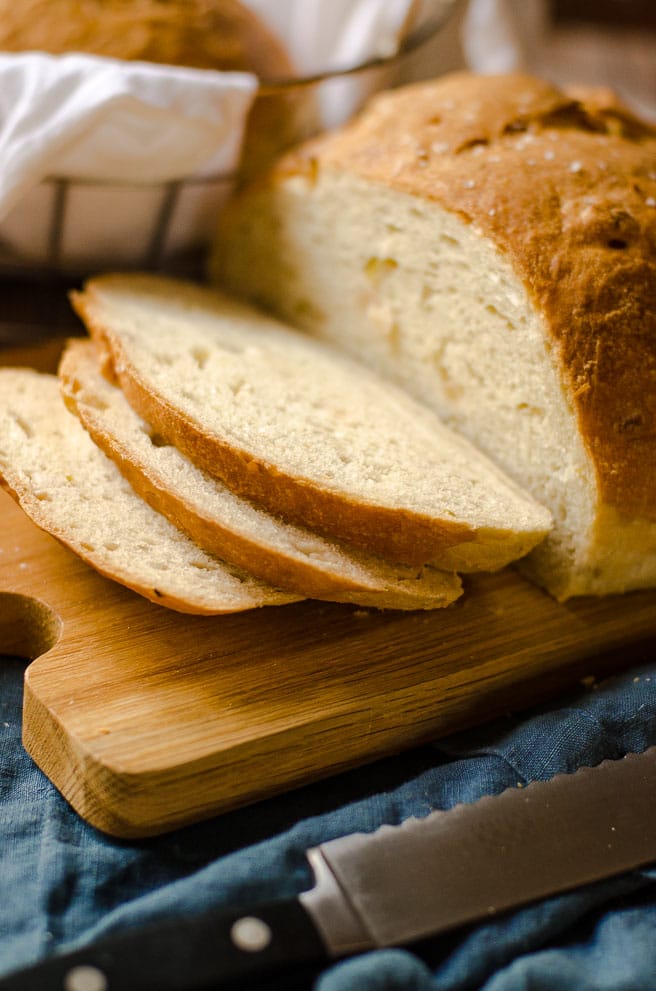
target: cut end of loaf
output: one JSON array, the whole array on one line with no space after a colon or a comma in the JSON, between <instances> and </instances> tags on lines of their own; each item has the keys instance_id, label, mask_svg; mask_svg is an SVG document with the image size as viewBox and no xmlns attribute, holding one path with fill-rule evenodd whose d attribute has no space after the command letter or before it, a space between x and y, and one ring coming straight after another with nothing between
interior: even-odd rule
<instances>
[{"instance_id":1,"label":"cut end of loaf","mask_svg":"<svg viewBox=\"0 0 656 991\"><path fill-rule=\"evenodd\" d=\"M380 95L365 113L341 131L322 136L283 158L270 175L239 195L223 217L212 264L212 277L231 291L251 299L317 337L339 346L426 402L552 512L554 527L525 562L534 578L558 596L609 593L656 583L656 405L654 394L656 323L656 131L603 92L563 92L548 83L522 75L479 77L462 72ZM642 535L650 564L629 549L638 530Z\"/></svg>"}]
</instances>

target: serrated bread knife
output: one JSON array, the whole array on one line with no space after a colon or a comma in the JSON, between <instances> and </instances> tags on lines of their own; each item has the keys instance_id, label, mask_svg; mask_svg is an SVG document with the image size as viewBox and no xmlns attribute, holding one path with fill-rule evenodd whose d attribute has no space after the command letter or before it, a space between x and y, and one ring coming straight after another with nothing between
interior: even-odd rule
<instances>
[{"instance_id":1,"label":"serrated bread knife","mask_svg":"<svg viewBox=\"0 0 656 991\"><path fill-rule=\"evenodd\" d=\"M370 835L356 834L333 840L307 851L315 876L316 885L296 898L229 915L213 912L108 937L83 950L58 956L0 981L0 991L187 991L204 988L247 988L262 980L316 970L333 959L375 948L402 945L496 914L531 901L645 865L656 860L656 746L646 752L513 789L394 827L386 825Z\"/></svg>"}]
</instances>

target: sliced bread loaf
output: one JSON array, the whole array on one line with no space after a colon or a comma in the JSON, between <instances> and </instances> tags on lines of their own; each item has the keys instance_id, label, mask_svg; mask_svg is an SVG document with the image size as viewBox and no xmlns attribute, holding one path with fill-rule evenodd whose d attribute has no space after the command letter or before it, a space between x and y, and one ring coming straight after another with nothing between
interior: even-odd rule
<instances>
[{"instance_id":1,"label":"sliced bread loaf","mask_svg":"<svg viewBox=\"0 0 656 991\"><path fill-rule=\"evenodd\" d=\"M90 341L71 340L60 363L59 374L66 403L77 415L95 442L118 465L137 493L208 552L233 562L272 585L308 596L383 608L406 609L431 609L447 605L461 594L461 582L457 576L432 569L389 564L316 535L312 531L288 524L235 495L220 482L194 466L183 454L157 436L153 429L134 412L121 391L101 374L96 347Z\"/></svg>"},{"instance_id":2,"label":"sliced bread loaf","mask_svg":"<svg viewBox=\"0 0 656 991\"><path fill-rule=\"evenodd\" d=\"M22 369L1 369L0 374L0 477L31 520L61 541L102 574L134 590L154 602L182 612L205 614L231 613L266 605L282 605L300 598L273 589L236 568L208 555L135 494L114 464L96 446L75 417L66 408L60 396L58 378Z\"/></svg>"},{"instance_id":3,"label":"sliced bread loaf","mask_svg":"<svg viewBox=\"0 0 656 991\"><path fill-rule=\"evenodd\" d=\"M281 160L271 174L238 197L224 217L217 240L214 279L360 359L432 406L444 421L469 438L552 512L555 526L522 565L560 599L582 594L603 594L656 585L656 130L637 120L604 91L571 96L546 83L523 75L481 77L462 72L381 95L352 125L311 142Z\"/></svg>"},{"instance_id":4,"label":"sliced bread loaf","mask_svg":"<svg viewBox=\"0 0 656 991\"><path fill-rule=\"evenodd\" d=\"M223 481L234 492L280 516L387 559L418 565L433 561L450 570L494 569L522 556L544 537L550 525L549 514L470 445L443 426L435 414L396 388L334 350L309 339L245 305L203 287L148 275L108 275L90 280L82 293L73 294L73 303L95 339L107 350L119 383L133 408L167 441L186 454L194 464Z\"/></svg>"}]
</instances>

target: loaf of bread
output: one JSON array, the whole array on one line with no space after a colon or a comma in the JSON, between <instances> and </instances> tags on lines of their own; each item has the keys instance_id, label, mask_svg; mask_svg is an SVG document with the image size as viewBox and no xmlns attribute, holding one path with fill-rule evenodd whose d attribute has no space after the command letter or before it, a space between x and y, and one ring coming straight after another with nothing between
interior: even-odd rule
<instances>
[{"instance_id":1,"label":"loaf of bread","mask_svg":"<svg viewBox=\"0 0 656 991\"><path fill-rule=\"evenodd\" d=\"M284 157L268 176L238 197L223 219L212 267L213 279L366 362L429 405L552 511L554 529L523 562L527 573L562 600L574 595L615 593L656 584L656 131L633 117L605 92L569 95L548 84L522 75L487 77L459 73L379 96L355 122Z\"/></svg>"},{"instance_id":2,"label":"loaf of bread","mask_svg":"<svg viewBox=\"0 0 656 991\"><path fill-rule=\"evenodd\" d=\"M354 603L369 607L410 610L439 608L455 600L462 592L459 577L432 569L389 564L362 552L353 551L308 530L286 523L233 494L229 489L193 465L175 448L167 444L133 411L121 391L101 373L97 352L91 341L77 340L70 342L60 364L59 372L64 398L97 444L119 467L137 493L209 553L230 561L270 584L309 597Z\"/></svg>"},{"instance_id":3,"label":"loaf of bread","mask_svg":"<svg viewBox=\"0 0 656 991\"><path fill-rule=\"evenodd\" d=\"M72 294L72 302L95 340L107 351L114 373L132 407L165 440L238 495L283 518L386 559L420 566L432 562L447 570L495 569L528 552L550 528L549 514L467 443L445 428L431 411L339 352L306 337L249 307L199 285L148 275L108 275L88 280L83 292Z\"/></svg>"},{"instance_id":4,"label":"loaf of bread","mask_svg":"<svg viewBox=\"0 0 656 991\"><path fill-rule=\"evenodd\" d=\"M18 3L0 0L0 51L16 52L32 50L56 54L79 52L121 59L154 62L208 69L250 71L265 79L289 75L290 63L281 43L252 11L237 0L22 0Z\"/></svg>"},{"instance_id":5,"label":"loaf of bread","mask_svg":"<svg viewBox=\"0 0 656 991\"><path fill-rule=\"evenodd\" d=\"M53 535L99 572L157 603L181 612L212 615L241 611L267 605L280 605L298 600L299 596L275 590L242 571L207 554L135 494L116 466L96 447L76 418L67 410L61 398L57 378L24 369L0 369L0 479L31 519L40 527Z\"/></svg>"}]
</instances>

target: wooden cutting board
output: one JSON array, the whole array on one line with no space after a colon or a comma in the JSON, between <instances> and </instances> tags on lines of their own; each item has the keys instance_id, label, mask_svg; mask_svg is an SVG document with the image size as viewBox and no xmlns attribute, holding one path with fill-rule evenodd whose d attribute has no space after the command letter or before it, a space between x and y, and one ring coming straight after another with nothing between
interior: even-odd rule
<instances>
[{"instance_id":1,"label":"wooden cutting board","mask_svg":"<svg viewBox=\"0 0 656 991\"><path fill-rule=\"evenodd\" d=\"M309 602L218 618L189 617L166 610L101 577L31 523L6 495L0 492L0 653L34 658L26 669L23 725L25 748L82 817L100 829L122 837L147 836L201 819L541 701L576 684L584 676L599 675L641 659L644 641L656 637L656 592L559 604L511 570L467 580L464 597L447 609L429 613L378 613L353 607ZM45 371L54 371L63 341L54 338L0 353L1 364L27 364Z\"/></svg>"},{"instance_id":2,"label":"wooden cutting board","mask_svg":"<svg viewBox=\"0 0 656 991\"><path fill-rule=\"evenodd\" d=\"M656 593L645 593L559 605L511 570L468 580L464 597L448 609L427 613L381 613L348 606L308 602L216 618L190 617L168 611L99 576L65 548L35 527L5 494L0 494L0 652L35 658L25 671L24 740L28 752L82 817L100 829L124 838L155 834L279 792L530 704L610 665L628 664L636 656L629 646L656 635ZM598 655L622 647L609 659Z\"/></svg>"}]
</instances>

